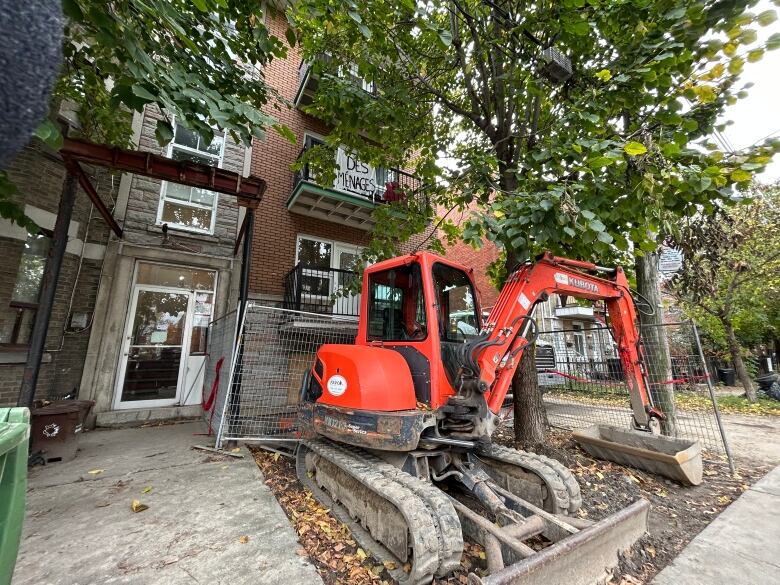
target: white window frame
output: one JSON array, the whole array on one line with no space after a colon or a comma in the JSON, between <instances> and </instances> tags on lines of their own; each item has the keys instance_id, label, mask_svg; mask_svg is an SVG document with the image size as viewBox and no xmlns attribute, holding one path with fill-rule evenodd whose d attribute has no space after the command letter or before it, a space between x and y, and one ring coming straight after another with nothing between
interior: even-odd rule
<instances>
[{"instance_id":1,"label":"white window frame","mask_svg":"<svg viewBox=\"0 0 780 585\"><path fill-rule=\"evenodd\" d=\"M299 233L296 237L295 256L295 265L299 264L299 243L301 239L305 239L325 243L331 245L331 256L330 269L340 269L334 265L335 257L333 253L336 246L349 247L354 247L357 254L361 253L365 247L358 244L334 240L319 236L315 236L308 234Z\"/></svg>"},{"instance_id":2,"label":"white window frame","mask_svg":"<svg viewBox=\"0 0 780 585\"><path fill-rule=\"evenodd\" d=\"M163 221L162 217L164 205L166 201L187 207L191 207L197 209L207 209L207 206L200 204L194 204L190 201L183 201L179 199L171 198L166 198L167 189L169 182L163 181L161 187L157 214L156 225L160 226L166 223L171 227L178 230L204 234L213 235L215 228L218 207L219 193L212 191L214 199L211 209L212 212L210 225L208 229L201 229L181 224ZM166 150L166 156L171 159L174 148L186 152L199 156L213 159L217 159L217 167L222 168L224 157L225 146L227 141L227 136L223 133L223 137L222 146L218 157L209 153L189 147L177 144L172 139ZM173 122L174 138L176 131L176 119ZM191 190L195 187L189 187Z\"/></svg>"}]
</instances>

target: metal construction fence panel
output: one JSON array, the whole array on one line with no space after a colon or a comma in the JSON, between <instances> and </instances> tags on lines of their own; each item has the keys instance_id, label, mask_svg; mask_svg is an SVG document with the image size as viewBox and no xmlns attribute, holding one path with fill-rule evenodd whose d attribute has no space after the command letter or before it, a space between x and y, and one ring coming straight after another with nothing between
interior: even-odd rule
<instances>
[{"instance_id":1,"label":"metal construction fence panel","mask_svg":"<svg viewBox=\"0 0 780 585\"><path fill-rule=\"evenodd\" d=\"M312 367L317 349L324 343L353 343L357 330L357 321L323 315L256 305L249 303L238 333L234 363L224 397L220 400L222 411L217 429L216 446L220 448L225 441L234 440L272 442L296 441L296 425L301 383L305 372Z\"/></svg>"},{"instance_id":2,"label":"metal construction fence panel","mask_svg":"<svg viewBox=\"0 0 780 585\"><path fill-rule=\"evenodd\" d=\"M222 417L224 410L225 401L229 393L238 323L238 311L234 310L222 317L213 321L209 325L207 336L207 349L203 382L204 396L203 411L204 417L208 424L209 433L221 427Z\"/></svg>"},{"instance_id":3,"label":"metal construction fence panel","mask_svg":"<svg viewBox=\"0 0 780 585\"><path fill-rule=\"evenodd\" d=\"M537 370L549 421L552 426L573 430L596 424L606 424L628 428L632 422L628 389L623 368L611 332L607 327L599 325L594 327L540 332L537 342ZM641 335L644 352L644 366L653 402L669 419L661 426L664 432L676 437L700 441L703 447L715 452L728 453L728 443L720 422L711 379L702 353L694 323L684 322L641 327Z\"/></svg>"},{"instance_id":4,"label":"metal construction fence panel","mask_svg":"<svg viewBox=\"0 0 780 585\"><path fill-rule=\"evenodd\" d=\"M225 441L288 442L296 440L297 415L301 384L305 372L312 367L317 349L324 343L354 343L358 322L337 317L258 305L249 303L241 323L237 323L238 313L234 312L212 323L209 332L205 387L209 402L206 415L216 433L216 445L219 449ZM632 418L625 376L610 330L600 324L589 328L540 332L537 342L537 371L549 422L555 427L574 431L597 423L629 428ZM729 454L727 439L721 426L712 384L694 325L689 322L642 327L646 374L654 403L670 418L663 430L675 437L699 440L704 448L712 452Z\"/></svg>"}]
</instances>

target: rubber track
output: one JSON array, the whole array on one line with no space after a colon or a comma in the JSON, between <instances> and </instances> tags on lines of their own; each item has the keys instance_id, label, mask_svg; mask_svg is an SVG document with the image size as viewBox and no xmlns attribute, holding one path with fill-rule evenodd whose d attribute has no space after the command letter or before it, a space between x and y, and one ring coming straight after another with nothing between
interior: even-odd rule
<instances>
[{"instance_id":1,"label":"rubber track","mask_svg":"<svg viewBox=\"0 0 780 585\"><path fill-rule=\"evenodd\" d=\"M422 498L395 478L389 477L372 465L339 446L318 440L303 441L298 449L307 449L329 461L373 492L396 507L403 516L408 526L412 551L411 569L408 574L399 568L389 571L399 583L414 585L429 583L441 564L439 558L440 538L432 512ZM305 452L298 452L298 478L318 496L323 505L331 507L348 527L352 529L353 535L363 547L369 550L381 561L390 561L399 566L399 560L383 546L372 538L368 532L351 518L347 510L317 486L308 476L304 460ZM321 495L326 495L328 501L321 501Z\"/></svg>"},{"instance_id":2,"label":"rubber track","mask_svg":"<svg viewBox=\"0 0 780 585\"><path fill-rule=\"evenodd\" d=\"M437 534L439 538L439 556L440 562L436 572L437 576L444 576L450 573L460 566L463 549L463 536L459 518L450 500L441 490L431 483L424 481L405 472L373 454L354 447L342 446L341 449L347 450L355 456L369 462L385 476L398 482L410 489L424 502L437 526Z\"/></svg>"},{"instance_id":3,"label":"rubber track","mask_svg":"<svg viewBox=\"0 0 780 585\"><path fill-rule=\"evenodd\" d=\"M579 484L571 472L559 462L548 457L530 452L516 450L498 445L492 444L488 447L484 447L479 450L480 455L508 464L517 466L539 477L548 489L548 494L554 498L549 510L553 513L565 513L572 514L580 508L582 500Z\"/></svg>"}]
</instances>

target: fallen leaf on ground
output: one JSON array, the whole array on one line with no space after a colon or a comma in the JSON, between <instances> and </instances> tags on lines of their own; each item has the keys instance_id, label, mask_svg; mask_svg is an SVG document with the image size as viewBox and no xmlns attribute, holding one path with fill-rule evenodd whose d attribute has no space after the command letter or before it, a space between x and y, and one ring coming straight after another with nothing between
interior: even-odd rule
<instances>
[{"instance_id":1,"label":"fallen leaf on ground","mask_svg":"<svg viewBox=\"0 0 780 585\"><path fill-rule=\"evenodd\" d=\"M241 451L241 449L240 447L236 447L236 448L231 449L231 452L236 453Z\"/></svg>"},{"instance_id":2,"label":"fallen leaf on ground","mask_svg":"<svg viewBox=\"0 0 780 585\"><path fill-rule=\"evenodd\" d=\"M238 542L242 544L244 544L248 543L249 539L249 537L245 535L243 535L239 537Z\"/></svg>"},{"instance_id":3,"label":"fallen leaf on ground","mask_svg":"<svg viewBox=\"0 0 780 585\"><path fill-rule=\"evenodd\" d=\"M104 469L94 469L87 472L92 475L96 475L100 474L104 472Z\"/></svg>"},{"instance_id":4,"label":"fallen leaf on ground","mask_svg":"<svg viewBox=\"0 0 780 585\"><path fill-rule=\"evenodd\" d=\"M109 506L112 503L110 502L100 502L95 505L95 507L100 508Z\"/></svg>"},{"instance_id":5,"label":"fallen leaf on ground","mask_svg":"<svg viewBox=\"0 0 780 585\"><path fill-rule=\"evenodd\" d=\"M152 491L152 486L146 486L142 491L143 494L146 494Z\"/></svg>"},{"instance_id":6,"label":"fallen leaf on ground","mask_svg":"<svg viewBox=\"0 0 780 585\"><path fill-rule=\"evenodd\" d=\"M137 513L148 509L148 506L142 503L138 500L132 500L131 506L131 510L135 513Z\"/></svg>"}]
</instances>

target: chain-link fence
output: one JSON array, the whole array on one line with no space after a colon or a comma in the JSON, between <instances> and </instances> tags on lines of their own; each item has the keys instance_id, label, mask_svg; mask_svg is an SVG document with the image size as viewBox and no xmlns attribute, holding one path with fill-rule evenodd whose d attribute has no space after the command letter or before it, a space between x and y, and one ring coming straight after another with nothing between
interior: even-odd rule
<instances>
[{"instance_id":1,"label":"chain-link fence","mask_svg":"<svg viewBox=\"0 0 780 585\"><path fill-rule=\"evenodd\" d=\"M541 332L537 344L537 370L550 425L574 431L597 423L629 428L632 421L628 390L623 369L611 331L606 326L594 324L590 329L585 324L569 329ZM641 327L641 334L644 351L644 365L653 403L668 416L662 431L673 436L700 441L709 450L728 453L727 439L719 423L719 414L710 379L694 325L688 322Z\"/></svg>"},{"instance_id":2,"label":"chain-link fence","mask_svg":"<svg viewBox=\"0 0 780 585\"><path fill-rule=\"evenodd\" d=\"M225 395L221 400L222 412L217 428L216 447L220 447L225 441L232 440L274 442L295 441L298 404L303 374L312 366L317 349L324 343L353 343L358 323L322 315L255 305L249 303L239 332L235 361Z\"/></svg>"}]
</instances>

